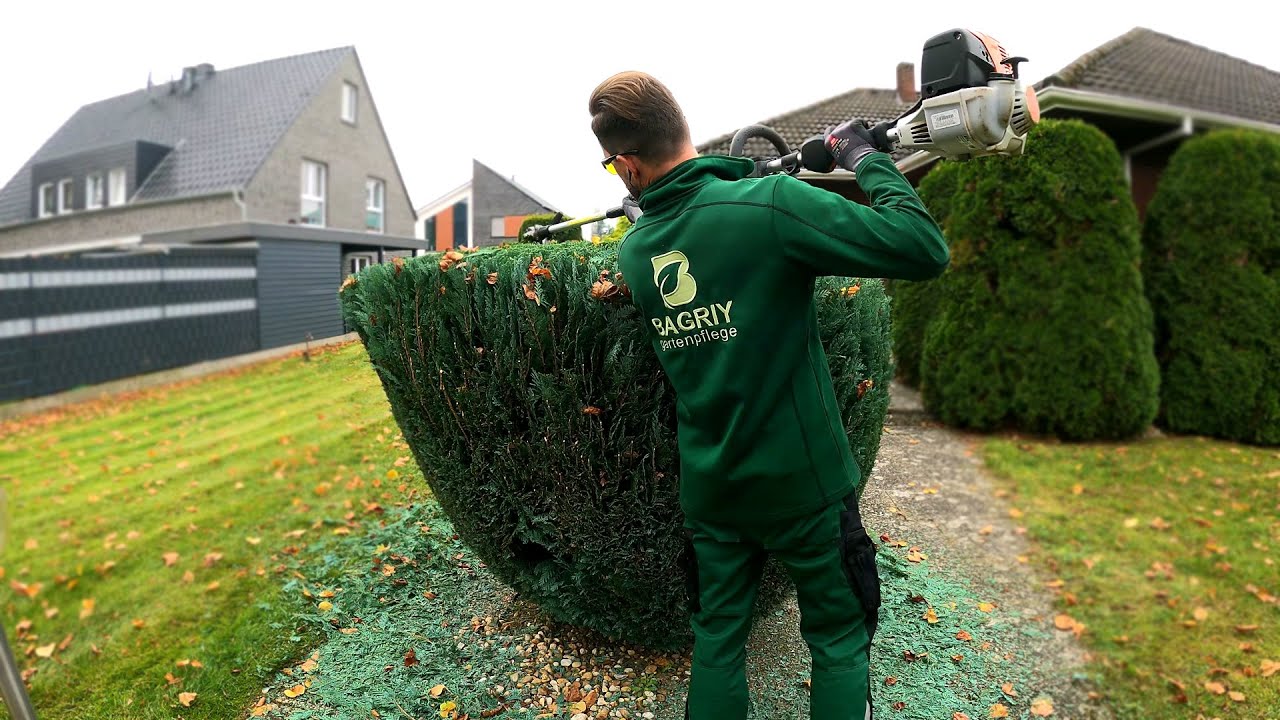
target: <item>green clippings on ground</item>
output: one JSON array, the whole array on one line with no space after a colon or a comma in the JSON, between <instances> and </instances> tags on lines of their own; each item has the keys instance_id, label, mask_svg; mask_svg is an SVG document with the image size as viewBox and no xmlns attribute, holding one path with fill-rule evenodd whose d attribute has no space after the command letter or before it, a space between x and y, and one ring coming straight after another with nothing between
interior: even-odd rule
<instances>
[{"instance_id":1,"label":"green clippings on ground","mask_svg":"<svg viewBox=\"0 0 1280 720\"><path fill-rule=\"evenodd\" d=\"M318 562L300 568L307 579L287 585L290 594L308 593L311 607L300 619L326 636L311 671L280 675L260 703L262 716L297 720L310 717L342 718L395 717L438 717L444 702L454 702L459 715L511 718L536 716L520 709L546 684L518 685L511 677L532 674L520 650L541 627L542 618L521 619L512 609L508 593L453 536L451 526L433 500L414 507L388 509L385 524L362 537L334 538ZM875 707L884 718L949 718L957 711L984 718L994 703L1004 703L1014 718L1030 704L1025 682L1034 659L1016 653L1024 624L1016 617L1007 617L996 599L977 595L972 587L935 570L917 549L883 543L880 556L884 601L872 659ZM636 696L648 689L665 700L639 708L624 704L633 718L648 709L659 718L679 718L685 686L679 659L656 672L630 681ZM804 716L807 700L804 677L775 679L775 694L753 698L753 718L764 720ZM567 678L553 695L559 715L574 708L566 688L582 670L553 667L552 678ZM282 691L303 682L306 691L294 698L283 698ZM629 665L652 662L616 649ZM603 688L590 680L580 685L582 692ZM1008 696L1001 689L1008 682L1016 695ZM442 685L445 689L433 698L429 689ZM937 618L933 624L924 617L930 609ZM327 591L332 608L320 605ZM617 696L602 691L606 702ZM414 663L404 662L411 650Z\"/></svg>"},{"instance_id":2,"label":"green clippings on ground","mask_svg":"<svg viewBox=\"0 0 1280 720\"><path fill-rule=\"evenodd\" d=\"M1062 625L1083 624L1083 640L1095 652L1097 666L1107 682L1107 696L1120 718L1151 720L1196 717L1271 718L1280 701L1280 451L1194 437L1168 437L1129 443L1066 444L1015 439L990 439L985 446L986 461L1012 493L1013 504L1025 513L1021 520L1040 549L1033 559L1063 580L1059 598Z\"/></svg>"},{"instance_id":3,"label":"green clippings on ground","mask_svg":"<svg viewBox=\"0 0 1280 720\"><path fill-rule=\"evenodd\" d=\"M308 544L335 531L361 533L368 503L390 504L406 497L398 486L424 488L361 346L352 344L313 352L309 363L298 355L159 388L115 396L0 423L0 484L7 498L5 545L0 562L0 618L20 666L30 676L32 699L42 718L237 718L282 665L304 654L314 636L299 635L292 624L297 608L281 591L282 558L308 558ZM406 478L389 483L390 469Z\"/></svg>"}]
</instances>

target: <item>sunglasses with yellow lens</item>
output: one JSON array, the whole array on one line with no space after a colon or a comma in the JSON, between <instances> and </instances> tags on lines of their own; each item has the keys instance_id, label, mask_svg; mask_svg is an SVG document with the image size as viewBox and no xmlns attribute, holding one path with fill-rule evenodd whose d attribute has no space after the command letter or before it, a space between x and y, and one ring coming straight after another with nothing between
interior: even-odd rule
<instances>
[{"instance_id":1,"label":"sunglasses with yellow lens","mask_svg":"<svg viewBox=\"0 0 1280 720\"><path fill-rule=\"evenodd\" d=\"M617 158L624 155L635 155L639 153L639 150L629 150L613 154L600 162L606 171L613 175L617 176L617 171L614 163Z\"/></svg>"}]
</instances>

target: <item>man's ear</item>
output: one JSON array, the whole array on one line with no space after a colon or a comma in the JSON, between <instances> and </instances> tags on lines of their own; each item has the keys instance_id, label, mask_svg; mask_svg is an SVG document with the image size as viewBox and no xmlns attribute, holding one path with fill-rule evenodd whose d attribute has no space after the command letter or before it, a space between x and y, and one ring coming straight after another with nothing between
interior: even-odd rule
<instances>
[{"instance_id":1,"label":"man's ear","mask_svg":"<svg viewBox=\"0 0 1280 720\"><path fill-rule=\"evenodd\" d=\"M624 164L632 178L637 177L637 173L638 167L634 156L630 155L623 155L615 159L615 165Z\"/></svg>"}]
</instances>

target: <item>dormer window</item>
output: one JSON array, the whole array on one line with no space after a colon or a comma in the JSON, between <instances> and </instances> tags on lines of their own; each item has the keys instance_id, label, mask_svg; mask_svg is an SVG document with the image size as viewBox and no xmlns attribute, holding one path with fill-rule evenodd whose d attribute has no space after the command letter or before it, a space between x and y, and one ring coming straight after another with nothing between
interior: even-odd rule
<instances>
[{"instance_id":1,"label":"dormer window","mask_svg":"<svg viewBox=\"0 0 1280 720\"><path fill-rule=\"evenodd\" d=\"M59 181L57 187L57 210L58 214L62 214L71 212L73 208L73 195L74 185L72 179L68 178Z\"/></svg>"},{"instance_id":2,"label":"dormer window","mask_svg":"<svg viewBox=\"0 0 1280 720\"><path fill-rule=\"evenodd\" d=\"M108 206L115 206L125 204L127 198L126 173L124 168L117 168L110 171L108 175Z\"/></svg>"},{"instance_id":3,"label":"dormer window","mask_svg":"<svg viewBox=\"0 0 1280 720\"><path fill-rule=\"evenodd\" d=\"M348 82L343 82L342 97L341 117L344 122L355 125L357 121L357 115L358 93L356 86Z\"/></svg>"},{"instance_id":4,"label":"dormer window","mask_svg":"<svg viewBox=\"0 0 1280 720\"><path fill-rule=\"evenodd\" d=\"M38 218L44 218L56 214L57 210L55 190L53 183L42 183L38 189Z\"/></svg>"},{"instance_id":5,"label":"dormer window","mask_svg":"<svg viewBox=\"0 0 1280 720\"><path fill-rule=\"evenodd\" d=\"M105 202L105 187L103 173L91 173L86 177L85 186L85 205L86 209L99 209L103 207Z\"/></svg>"}]
</instances>

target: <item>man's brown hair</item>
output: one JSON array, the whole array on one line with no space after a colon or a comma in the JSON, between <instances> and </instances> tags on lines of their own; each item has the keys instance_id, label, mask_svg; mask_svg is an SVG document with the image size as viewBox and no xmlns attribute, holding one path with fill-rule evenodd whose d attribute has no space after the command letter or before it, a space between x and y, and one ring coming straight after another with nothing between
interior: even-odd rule
<instances>
[{"instance_id":1,"label":"man's brown hair","mask_svg":"<svg viewBox=\"0 0 1280 720\"><path fill-rule=\"evenodd\" d=\"M592 129L602 147L610 153L638 150L641 157L651 162L667 160L675 156L689 140L689 128L684 114L667 87L648 74L637 71L626 71L614 75L600 83L592 93L589 102L589 111L592 117Z\"/></svg>"}]
</instances>

